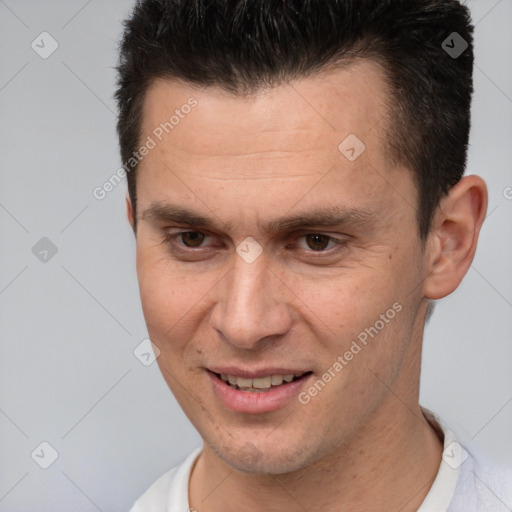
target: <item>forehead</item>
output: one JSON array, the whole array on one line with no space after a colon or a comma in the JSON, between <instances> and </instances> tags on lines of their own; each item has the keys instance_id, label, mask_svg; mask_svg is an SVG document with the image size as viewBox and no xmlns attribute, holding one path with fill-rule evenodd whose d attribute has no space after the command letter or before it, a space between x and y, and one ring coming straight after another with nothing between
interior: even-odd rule
<instances>
[{"instance_id":1,"label":"forehead","mask_svg":"<svg viewBox=\"0 0 512 512\"><path fill-rule=\"evenodd\" d=\"M206 214L210 209L220 213L229 201L225 219L247 220L250 211L261 219L264 212L285 213L299 203L302 209L338 206L379 211L387 204L397 199L388 189L390 182L410 180L409 173L390 167L386 155L387 143L383 134L388 102L385 79L379 66L369 61L360 62L247 95L234 95L216 87L200 87L169 80L156 80L148 90L143 107L141 141L151 136L156 142L154 149L140 162L137 176L138 202L142 209L157 201L161 203L167 201L179 206L194 204L195 211ZM350 160L343 151L355 143L365 148L358 159ZM161 139L154 136L160 132Z\"/></svg>"},{"instance_id":2,"label":"forehead","mask_svg":"<svg viewBox=\"0 0 512 512\"><path fill-rule=\"evenodd\" d=\"M303 151L338 148L340 137L355 133L373 152L378 153L385 149L386 142L381 135L383 122L387 112L387 97L385 81L380 66L370 61L358 61L336 69L327 70L313 76L262 90L250 95L234 95L216 86L204 88L169 80L156 80L150 86L145 97L142 120L142 133L149 134L157 127L169 120L172 114L193 97L197 102L197 106L173 127L167 142L173 146L173 151L194 154L198 159L202 156L231 157L256 156L272 158L276 152L297 151L299 146Z\"/></svg>"}]
</instances>

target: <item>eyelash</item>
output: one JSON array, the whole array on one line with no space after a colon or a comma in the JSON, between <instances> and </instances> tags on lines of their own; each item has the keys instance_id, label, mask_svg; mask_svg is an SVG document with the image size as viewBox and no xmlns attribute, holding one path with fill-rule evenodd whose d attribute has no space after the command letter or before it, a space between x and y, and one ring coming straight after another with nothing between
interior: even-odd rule
<instances>
[{"instance_id":1,"label":"eyelash","mask_svg":"<svg viewBox=\"0 0 512 512\"><path fill-rule=\"evenodd\" d=\"M316 235L328 238L329 243L333 242L335 245L329 249L316 251L309 249L302 249L314 257L320 257L328 255L331 256L344 248L346 244L346 241L335 237L318 232L306 232L302 234L294 237L294 241L305 237L309 235ZM199 231L187 230L189 231L182 231L174 233L165 232L163 238L163 244L169 244L173 252L177 252L193 254L198 252L197 251L204 248L202 246L195 248L188 247L184 245L178 245L176 241L182 235L189 233L198 233L206 235L206 237L211 236L207 233ZM174 250L175 246L178 249Z\"/></svg>"}]
</instances>

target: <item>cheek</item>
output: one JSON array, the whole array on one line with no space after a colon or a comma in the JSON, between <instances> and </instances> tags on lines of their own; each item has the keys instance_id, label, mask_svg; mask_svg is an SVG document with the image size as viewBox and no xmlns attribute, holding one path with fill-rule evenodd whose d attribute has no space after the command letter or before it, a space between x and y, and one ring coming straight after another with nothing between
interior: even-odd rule
<instances>
[{"instance_id":1,"label":"cheek","mask_svg":"<svg viewBox=\"0 0 512 512\"><path fill-rule=\"evenodd\" d=\"M356 371L363 366L383 367L386 363L392 372L395 362L403 358L412 326L411 301L417 300L409 295L414 276L415 269L407 270L403 263L398 265L398 258L389 259L386 253L375 259L372 265L359 265L348 270L341 270L324 279L305 280L296 278L291 287L300 298L301 306L301 315L324 348L326 357L321 357L326 368L335 363L338 356L346 356L347 367L342 370Z\"/></svg>"},{"instance_id":2,"label":"cheek","mask_svg":"<svg viewBox=\"0 0 512 512\"><path fill-rule=\"evenodd\" d=\"M168 259L148 251L140 250L137 256L137 271L143 312L149 337L160 351L157 363L166 382L184 410L188 411L188 402L193 394L198 399L191 383L196 377L195 373L191 372L190 363L198 358L193 340L201 323L200 315L201 295L195 290L201 285L182 272L177 272Z\"/></svg>"},{"instance_id":3,"label":"cheek","mask_svg":"<svg viewBox=\"0 0 512 512\"><path fill-rule=\"evenodd\" d=\"M171 278L160 265L152 259L143 257L138 258L137 271L142 306L147 325L149 329L155 329L160 332L170 328L177 320L181 308L179 299L178 286L177 282Z\"/></svg>"},{"instance_id":4,"label":"cheek","mask_svg":"<svg viewBox=\"0 0 512 512\"><path fill-rule=\"evenodd\" d=\"M332 333L343 332L349 334L361 327L364 327L378 319L378 315L385 312L397 299L399 294L389 272L386 268L379 273L376 269L360 267L352 269L338 271L324 278L305 279L296 278L290 283L290 287L303 305L302 310L311 312L306 316L311 317L311 322L322 325Z\"/></svg>"},{"instance_id":5,"label":"cheek","mask_svg":"<svg viewBox=\"0 0 512 512\"><path fill-rule=\"evenodd\" d=\"M139 241L137 248L137 272L142 306L147 326L151 334L161 337L174 326L190 307L187 295L187 286L183 279L174 269L169 259L162 255L162 248Z\"/></svg>"},{"instance_id":6,"label":"cheek","mask_svg":"<svg viewBox=\"0 0 512 512\"><path fill-rule=\"evenodd\" d=\"M148 331L153 342L157 344L161 349L175 351L184 346L202 324L202 317L209 306L209 295L213 290L220 276L207 272L202 272L177 263L167 256L163 247L153 244L145 243L140 239L137 249L137 271L142 307Z\"/></svg>"}]
</instances>

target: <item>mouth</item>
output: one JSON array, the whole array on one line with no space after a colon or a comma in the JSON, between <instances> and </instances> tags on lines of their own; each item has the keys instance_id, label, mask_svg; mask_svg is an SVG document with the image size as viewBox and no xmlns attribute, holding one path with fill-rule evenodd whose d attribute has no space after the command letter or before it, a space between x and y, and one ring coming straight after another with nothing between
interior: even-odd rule
<instances>
[{"instance_id":1,"label":"mouth","mask_svg":"<svg viewBox=\"0 0 512 512\"><path fill-rule=\"evenodd\" d=\"M260 393L268 392L273 389L279 388L308 376L313 372L309 371L296 374L276 374L253 378L247 378L221 373L211 372L215 377L223 382L231 388L235 390L252 393Z\"/></svg>"},{"instance_id":2,"label":"mouth","mask_svg":"<svg viewBox=\"0 0 512 512\"><path fill-rule=\"evenodd\" d=\"M206 373L212 385L213 396L226 408L236 413L259 414L272 412L291 405L313 375L313 371L290 373L279 373L284 370L277 369L265 375L266 372L249 374L236 369L214 371L207 369ZM233 375L236 371L237 375Z\"/></svg>"}]
</instances>

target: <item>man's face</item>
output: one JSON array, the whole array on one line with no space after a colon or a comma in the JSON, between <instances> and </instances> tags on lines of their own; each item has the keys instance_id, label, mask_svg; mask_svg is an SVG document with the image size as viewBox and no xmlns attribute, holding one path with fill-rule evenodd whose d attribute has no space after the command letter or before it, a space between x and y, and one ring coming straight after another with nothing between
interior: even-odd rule
<instances>
[{"instance_id":1,"label":"man's face","mask_svg":"<svg viewBox=\"0 0 512 512\"><path fill-rule=\"evenodd\" d=\"M365 428L378 436L388 432L398 410L417 399L419 345L424 315L421 284L425 268L416 223L417 194L410 171L391 167L387 162L383 129L386 99L383 79L375 65L360 63L352 67L305 79L252 96L236 97L215 88L199 89L165 80L155 82L148 91L144 106L141 141L150 136L157 144L140 163L137 180L137 268L143 308L150 337L161 353L157 360L166 381L195 428L223 461L246 471L280 473L295 470L340 450ZM169 134L156 129L178 110ZM288 384L283 375L306 375ZM222 381L221 373L229 374L234 387ZM366 147L365 151L352 136L339 147L353 133ZM261 391L235 388L262 387ZM210 218L205 226L198 217ZM326 223L327 213L335 221Z\"/></svg>"}]
</instances>

